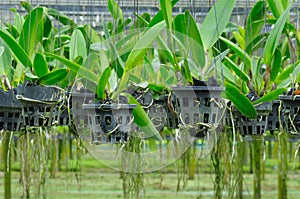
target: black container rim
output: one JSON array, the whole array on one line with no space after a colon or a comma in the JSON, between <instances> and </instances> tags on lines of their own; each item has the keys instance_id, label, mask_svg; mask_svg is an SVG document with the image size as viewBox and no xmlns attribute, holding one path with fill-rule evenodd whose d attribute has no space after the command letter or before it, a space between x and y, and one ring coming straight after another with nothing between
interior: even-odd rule
<instances>
[{"instance_id":1,"label":"black container rim","mask_svg":"<svg viewBox=\"0 0 300 199\"><path fill-rule=\"evenodd\" d=\"M95 96L97 95L94 93L88 93L74 92L67 92L64 94L73 96L78 97L94 97L97 98Z\"/></svg>"},{"instance_id":2,"label":"black container rim","mask_svg":"<svg viewBox=\"0 0 300 199\"><path fill-rule=\"evenodd\" d=\"M221 86L175 86L170 89L173 91L225 91L225 88Z\"/></svg>"},{"instance_id":3,"label":"black container rim","mask_svg":"<svg viewBox=\"0 0 300 199\"><path fill-rule=\"evenodd\" d=\"M281 100L291 101L295 101L300 100L300 95L279 95L278 99L279 98Z\"/></svg>"},{"instance_id":4,"label":"black container rim","mask_svg":"<svg viewBox=\"0 0 300 199\"><path fill-rule=\"evenodd\" d=\"M83 109L91 109L96 110L94 109L109 110L113 110L128 109L132 109L136 108L136 105L134 104L84 104L82 105Z\"/></svg>"}]
</instances>

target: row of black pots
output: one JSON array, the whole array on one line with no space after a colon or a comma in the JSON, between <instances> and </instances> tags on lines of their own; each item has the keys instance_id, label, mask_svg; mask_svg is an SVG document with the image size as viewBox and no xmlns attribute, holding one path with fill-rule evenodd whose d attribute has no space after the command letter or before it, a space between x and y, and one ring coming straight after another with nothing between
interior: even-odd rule
<instances>
[{"instance_id":1,"label":"row of black pots","mask_svg":"<svg viewBox=\"0 0 300 199\"><path fill-rule=\"evenodd\" d=\"M135 106L128 104L94 103L95 95L92 93L66 93L61 89L56 87L36 86L23 84L16 89L0 93L0 128L6 130L18 131L22 128L30 126L75 125L77 128L89 126L92 131L92 143L113 142L113 143L126 141L131 130L135 128L132 124L132 111ZM157 129L160 130L164 127L175 128L182 127L190 129L191 134L196 137L203 137L210 128L217 128L223 125L224 108L221 93L224 89L222 87L192 86L185 87L173 87L173 95L163 95L158 99L153 99L150 93L142 96L135 96L144 107ZM279 127L279 119L286 121L286 126L289 126L298 131L299 129L299 97L288 98L288 96L280 96L283 103L282 115L278 109L281 102L266 103L256 106L258 115L257 119L250 119L245 117L236 110L232 112L235 126L237 126L242 135L264 134L265 130L276 131ZM225 117L225 122L230 125L228 117Z\"/></svg>"},{"instance_id":2,"label":"row of black pots","mask_svg":"<svg viewBox=\"0 0 300 199\"><path fill-rule=\"evenodd\" d=\"M276 131L280 131L280 128L288 132L295 133L300 133L300 96L292 96L280 95L279 100L275 100L271 102L266 102L255 106L257 113L257 119L252 119L248 118L242 114L236 109L233 106L232 111L232 119L230 116L228 111L225 118L225 122L228 126L232 126L232 122L237 129L238 129L242 136L251 135L263 135L267 130L272 134Z\"/></svg>"}]
</instances>

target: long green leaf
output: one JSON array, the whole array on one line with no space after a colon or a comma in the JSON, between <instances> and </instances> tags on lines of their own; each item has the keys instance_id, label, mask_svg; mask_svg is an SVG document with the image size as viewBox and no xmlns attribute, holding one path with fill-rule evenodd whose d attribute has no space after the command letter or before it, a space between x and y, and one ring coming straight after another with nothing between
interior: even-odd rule
<instances>
[{"instance_id":1,"label":"long green leaf","mask_svg":"<svg viewBox=\"0 0 300 199\"><path fill-rule=\"evenodd\" d=\"M121 9L116 1L117 0L108 0L108 5L107 5L110 12L114 19L114 20L118 20L119 19L123 20L123 13Z\"/></svg>"},{"instance_id":2,"label":"long green leaf","mask_svg":"<svg viewBox=\"0 0 300 199\"><path fill-rule=\"evenodd\" d=\"M161 22L150 28L145 32L143 34L138 41L130 53L126 62L125 72L127 72L136 66L136 65L143 57L146 52L152 44L153 42L165 26L165 22Z\"/></svg>"},{"instance_id":3,"label":"long green leaf","mask_svg":"<svg viewBox=\"0 0 300 199\"><path fill-rule=\"evenodd\" d=\"M161 9L160 11L158 11L154 17L152 19L148 25L149 28L163 21L164 19L163 14ZM172 0L171 5L172 3L172 7L174 7L174 5L180 0Z\"/></svg>"},{"instance_id":4,"label":"long green leaf","mask_svg":"<svg viewBox=\"0 0 300 199\"><path fill-rule=\"evenodd\" d=\"M197 63L198 66L203 67L204 67L206 61L205 58L205 52L203 47L203 43L200 34L198 27L195 20L189 11L186 11L185 14L185 21L188 38L188 44L191 50L193 60Z\"/></svg>"},{"instance_id":5,"label":"long green leaf","mask_svg":"<svg viewBox=\"0 0 300 199\"><path fill-rule=\"evenodd\" d=\"M136 104L136 108L134 108L133 113L134 117L134 121L141 130L145 133L145 137L148 138L152 138L158 140L162 140L162 138L161 136L146 113L142 107L136 99L130 95L127 95L128 99L128 102L131 104Z\"/></svg>"},{"instance_id":6,"label":"long green leaf","mask_svg":"<svg viewBox=\"0 0 300 199\"><path fill-rule=\"evenodd\" d=\"M284 7L285 5L282 4L281 0L267 0L269 6L273 14L276 18L279 18L284 11L285 10ZM288 0L284 0L286 1Z\"/></svg>"},{"instance_id":7,"label":"long green leaf","mask_svg":"<svg viewBox=\"0 0 300 199\"><path fill-rule=\"evenodd\" d=\"M242 49L238 46L229 40L223 37L220 37L221 40L229 46L232 50L236 52L239 57L240 57L242 61L244 61L246 68L249 69L251 68L251 59L249 55Z\"/></svg>"},{"instance_id":8,"label":"long green leaf","mask_svg":"<svg viewBox=\"0 0 300 199\"><path fill-rule=\"evenodd\" d=\"M75 22L68 17L68 16L61 13L57 10L52 8L47 8L47 12L50 16L54 17L57 20L64 25L76 26Z\"/></svg>"},{"instance_id":9,"label":"long green leaf","mask_svg":"<svg viewBox=\"0 0 300 199\"><path fill-rule=\"evenodd\" d=\"M33 7L29 2L25 1L21 1L20 3L21 5L28 13L32 11Z\"/></svg>"},{"instance_id":10,"label":"long green leaf","mask_svg":"<svg viewBox=\"0 0 300 199\"><path fill-rule=\"evenodd\" d=\"M85 78L86 78L97 85L98 83L98 76L93 73L84 67L81 66L65 58L55 54L51 53L45 53L46 56L48 56L52 57L56 59L66 66L67 67L72 71Z\"/></svg>"},{"instance_id":11,"label":"long green leaf","mask_svg":"<svg viewBox=\"0 0 300 199\"><path fill-rule=\"evenodd\" d=\"M105 95L104 97L106 85L108 84L108 81L110 77L111 73L112 72L110 67L107 67L103 72L100 77L99 80L97 90L97 94L99 98L104 99Z\"/></svg>"},{"instance_id":12,"label":"long green leaf","mask_svg":"<svg viewBox=\"0 0 300 199\"><path fill-rule=\"evenodd\" d=\"M289 12L290 8L289 8L285 10L285 11L280 17L274 26L274 27L271 31L269 36L267 39L264 49L264 54L263 52L264 59L264 63L268 65L268 66L270 65L276 48L279 41L281 37L281 34L283 30L284 26L288 16L289 16Z\"/></svg>"},{"instance_id":13,"label":"long green leaf","mask_svg":"<svg viewBox=\"0 0 300 199\"><path fill-rule=\"evenodd\" d=\"M44 57L41 53L37 53L35 56L33 64L34 72L38 77L42 77L43 76L49 72L48 65L45 58Z\"/></svg>"},{"instance_id":14,"label":"long green leaf","mask_svg":"<svg viewBox=\"0 0 300 199\"><path fill-rule=\"evenodd\" d=\"M276 78L280 70L282 61L281 59L282 59L281 51L277 48L275 52L273 61L272 62L271 67L270 80L271 82L275 81Z\"/></svg>"},{"instance_id":15,"label":"long green leaf","mask_svg":"<svg viewBox=\"0 0 300 199\"><path fill-rule=\"evenodd\" d=\"M19 34L20 34L25 20L24 20L23 16L22 16L18 13L16 11L14 21L14 25Z\"/></svg>"},{"instance_id":16,"label":"long green leaf","mask_svg":"<svg viewBox=\"0 0 300 199\"><path fill-rule=\"evenodd\" d=\"M10 76L11 72L11 61L12 59L10 50L6 43L1 39L0 40L0 74L3 75Z\"/></svg>"},{"instance_id":17,"label":"long green leaf","mask_svg":"<svg viewBox=\"0 0 300 199\"><path fill-rule=\"evenodd\" d=\"M249 99L236 88L236 87L229 83L225 83L226 91L226 96L235 106L240 112L249 118L255 119L257 117L257 113L253 105Z\"/></svg>"},{"instance_id":18,"label":"long green leaf","mask_svg":"<svg viewBox=\"0 0 300 199\"><path fill-rule=\"evenodd\" d=\"M300 73L300 64L299 62L294 65L296 66L292 65L291 65L285 68L277 77L275 81L276 84L282 83L281 82L291 78L291 74L293 73L295 74Z\"/></svg>"},{"instance_id":19,"label":"long green leaf","mask_svg":"<svg viewBox=\"0 0 300 199\"><path fill-rule=\"evenodd\" d=\"M234 71L236 75L242 79L243 81L248 82L250 81L250 79L248 75L243 71L230 59L226 56L225 56L224 60L225 59L227 64L224 65L229 68L233 71Z\"/></svg>"},{"instance_id":20,"label":"long green leaf","mask_svg":"<svg viewBox=\"0 0 300 199\"><path fill-rule=\"evenodd\" d=\"M28 56L28 55L21 46L17 43L15 39L8 34L0 30L0 36L6 43L9 47L10 49L21 63L26 67L32 67L32 65L31 61Z\"/></svg>"},{"instance_id":21,"label":"long green leaf","mask_svg":"<svg viewBox=\"0 0 300 199\"><path fill-rule=\"evenodd\" d=\"M26 16L26 18L19 39L19 43L22 48L26 51L29 56L30 60L34 52L35 48L38 43L42 43L44 26L44 20L45 16L44 14L44 10L42 7L38 7L34 9Z\"/></svg>"},{"instance_id":22,"label":"long green leaf","mask_svg":"<svg viewBox=\"0 0 300 199\"><path fill-rule=\"evenodd\" d=\"M261 19L265 16L265 10L266 4L264 0L260 0L256 2L252 8L247 18L246 27L246 39L247 44L251 43L253 39L260 35L261 30L264 25L265 22Z\"/></svg>"},{"instance_id":23,"label":"long green leaf","mask_svg":"<svg viewBox=\"0 0 300 199\"><path fill-rule=\"evenodd\" d=\"M50 72L39 78L39 83L43 85L55 85L65 79L68 75L70 71L69 69L57 69L55 70Z\"/></svg>"},{"instance_id":24,"label":"long green leaf","mask_svg":"<svg viewBox=\"0 0 300 199\"><path fill-rule=\"evenodd\" d=\"M283 94L283 92L284 92L288 89L284 88L279 88L277 89L272 91L266 94L262 97L255 101L254 100L254 104L259 104L265 102L270 102L270 101L278 99L278 96Z\"/></svg>"},{"instance_id":25,"label":"long green leaf","mask_svg":"<svg viewBox=\"0 0 300 199\"><path fill-rule=\"evenodd\" d=\"M87 52L85 39L81 31L77 29L75 29L72 34L70 42L70 60L74 61L75 58L79 56L80 56L85 60L87 56Z\"/></svg>"},{"instance_id":26,"label":"long green leaf","mask_svg":"<svg viewBox=\"0 0 300 199\"><path fill-rule=\"evenodd\" d=\"M235 4L235 0L218 0L216 4L212 7L205 18L200 30L203 43L204 50L207 51L217 40L223 32L228 22Z\"/></svg>"},{"instance_id":27,"label":"long green leaf","mask_svg":"<svg viewBox=\"0 0 300 199\"><path fill-rule=\"evenodd\" d=\"M157 38L158 54L163 58L167 60L167 62L172 63L170 64L175 65L176 63L173 56L171 51L169 47L167 45L165 41L159 36Z\"/></svg>"},{"instance_id":28,"label":"long green leaf","mask_svg":"<svg viewBox=\"0 0 300 199\"><path fill-rule=\"evenodd\" d=\"M170 29L172 28L172 7L171 0L160 0L160 5L163 16L166 23L167 28Z\"/></svg>"}]
</instances>

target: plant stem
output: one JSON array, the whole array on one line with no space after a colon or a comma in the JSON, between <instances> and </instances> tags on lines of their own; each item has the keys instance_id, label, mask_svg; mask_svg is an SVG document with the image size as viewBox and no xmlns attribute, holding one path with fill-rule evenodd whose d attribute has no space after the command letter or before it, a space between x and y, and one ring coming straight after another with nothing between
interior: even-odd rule
<instances>
[{"instance_id":1,"label":"plant stem","mask_svg":"<svg viewBox=\"0 0 300 199\"><path fill-rule=\"evenodd\" d=\"M279 156L278 163L278 199L286 199L287 197L287 154L287 133L285 132L280 132L278 135L278 158Z\"/></svg>"},{"instance_id":2,"label":"plant stem","mask_svg":"<svg viewBox=\"0 0 300 199\"><path fill-rule=\"evenodd\" d=\"M188 170L189 177L187 178L191 179L194 179L195 175L195 165L196 167L195 163L196 165L195 160L195 143L189 147L188 150L187 158Z\"/></svg>"},{"instance_id":3,"label":"plant stem","mask_svg":"<svg viewBox=\"0 0 300 199\"><path fill-rule=\"evenodd\" d=\"M3 151L4 167L4 197L5 199L9 199L12 198L11 191L11 152L10 147L11 137L11 133L7 132L4 132L4 139L3 137L4 145Z\"/></svg>"},{"instance_id":4,"label":"plant stem","mask_svg":"<svg viewBox=\"0 0 300 199\"><path fill-rule=\"evenodd\" d=\"M237 145L237 162L236 166L237 174L236 172L237 178L237 189L236 196L238 199L242 199L243 197L243 168L244 150L244 146L243 148L244 143L240 142L238 142Z\"/></svg>"},{"instance_id":5,"label":"plant stem","mask_svg":"<svg viewBox=\"0 0 300 199\"><path fill-rule=\"evenodd\" d=\"M254 188L253 193L253 198L256 199L260 199L261 197L261 171L262 147L262 138L257 136L253 137L253 157L252 155L254 165L253 169L254 173L253 188Z\"/></svg>"},{"instance_id":6,"label":"plant stem","mask_svg":"<svg viewBox=\"0 0 300 199\"><path fill-rule=\"evenodd\" d=\"M249 153L250 159L249 157L250 162L249 160L250 164L250 166L249 173L253 173L253 157L252 159L253 155L253 149L252 144L253 143L249 142Z\"/></svg>"}]
</instances>

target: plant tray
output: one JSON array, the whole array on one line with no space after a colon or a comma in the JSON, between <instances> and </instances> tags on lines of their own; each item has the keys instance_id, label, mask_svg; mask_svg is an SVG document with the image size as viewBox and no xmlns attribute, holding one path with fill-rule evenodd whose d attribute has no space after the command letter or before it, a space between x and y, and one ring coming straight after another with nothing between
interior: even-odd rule
<instances>
[{"instance_id":1,"label":"plant tray","mask_svg":"<svg viewBox=\"0 0 300 199\"><path fill-rule=\"evenodd\" d=\"M23 122L25 126L51 126L57 124L57 121L55 121L55 116L54 111L55 107L62 99L63 94L63 90L57 87L47 86L18 85L17 90L17 98L20 102L22 106L22 110Z\"/></svg>"},{"instance_id":2,"label":"plant tray","mask_svg":"<svg viewBox=\"0 0 300 199\"><path fill-rule=\"evenodd\" d=\"M107 143L121 143L126 142L130 133L134 128L133 117L132 112L136 105L130 104L83 104L83 109L87 110L88 116L88 124L91 130L91 135L92 143L96 144Z\"/></svg>"},{"instance_id":3,"label":"plant tray","mask_svg":"<svg viewBox=\"0 0 300 199\"><path fill-rule=\"evenodd\" d=\"M292 96L288 96L283 95L279 96L279 98L283 103L283 108L282 112L283 112L284 121L289 131L295 131L300 132L300 95Z\"/></svg>"},{"instance_id":4,"label":"plant tray","mask_svg":"<svg viewBox=\"0 0 300 199\"><path fill-rule=\"evenodd\" d=\"M252 119L248 118L240 113L239 111L235 109L233 113L234 113L236 121L238 125L238 128L242 136L251 135L263 135L265 132L267 127L269 114L272 110L272 106L271 102L266 102L268 103L263 103L255 107L257 112L257 117L256 119Z\"/></svg>"},{"instance_id":5,"label":"plant tray","mask_svg":"<svg viewBox=\"0 0 300 199\"><path fill-rule=\"evenodd\" d=\"M222 123L223 108L219 105L222 103L221 93L225 89L222 87L198 86L185 86L183 87L173 87L172 90L176 98L179 102L175 108L176 112L180 113L180 122L184 126L190 128L192 136L199 137L203 137L207 132L209 126L219 127Z\"/></svg>"},{"instance_id":6,"label":"plant tray","mask_svg":"<svg viewBox=\"0 0 300 199\"><path fill-rule=\"evenodd\" d=\"M4 91L0 91L0 130L16 131L20 131L20 130L23 125L23 121L21 113L22 111L21 105L19 101L17 100L16 95L16 91L14 90L9 90L5 92Z\"/></svg>"}]
</instances>

